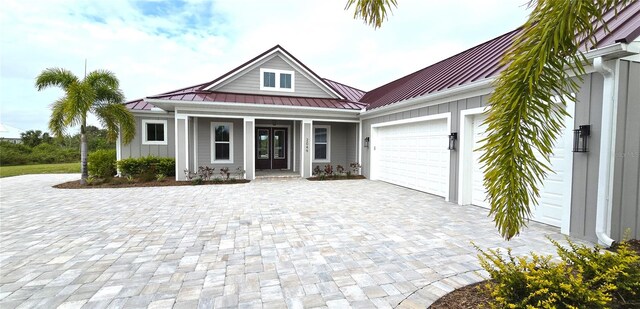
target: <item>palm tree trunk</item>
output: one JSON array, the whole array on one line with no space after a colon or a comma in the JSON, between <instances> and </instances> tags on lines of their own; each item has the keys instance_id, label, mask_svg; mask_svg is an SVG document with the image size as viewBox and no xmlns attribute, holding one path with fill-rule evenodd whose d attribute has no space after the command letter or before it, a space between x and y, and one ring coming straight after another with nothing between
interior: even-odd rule
<instances>
[{"instance_id":1,"label":"palm tree trunk","mask_svg":"<svg viewBox=\"0 0 640 309\"><path fill-rule=\"evenodd\" d=\"M86 125L86 117L84 117L83 122L80 128L80 137L81 141L80 145L81 149L81 175L80 184L84 186L87 182L88 175L87 162L87 146L86 129L85 131Z\"/></svg>"}]
</instances>

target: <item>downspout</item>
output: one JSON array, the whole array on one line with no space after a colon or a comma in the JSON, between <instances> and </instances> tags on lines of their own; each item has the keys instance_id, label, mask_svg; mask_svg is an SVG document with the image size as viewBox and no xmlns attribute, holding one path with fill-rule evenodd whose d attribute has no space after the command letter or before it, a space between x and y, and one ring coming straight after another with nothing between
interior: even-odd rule
<instances>
[{"instance_id":1,"label":"downspout","mask_svg":"<svg viewBox=\"0 0 640 309\"><path fill-rule=\"evenodd\" d=\"M603 57L598 57L593 60L593 66L597 72L604 76L603 87L602 117L601 121L600 152L598 174L598 183L596 211L596 235L599 243L606 246L610 246L615 241L609 236L610 224L611 205L610 200L612 179L611 174L613 170L611 166L613 162L611 158L614 151L614 140L615 124L614 113L617 103L617 98L615 97L616 81L616 68L604 63Z\"/></svg>"}]
</instances>

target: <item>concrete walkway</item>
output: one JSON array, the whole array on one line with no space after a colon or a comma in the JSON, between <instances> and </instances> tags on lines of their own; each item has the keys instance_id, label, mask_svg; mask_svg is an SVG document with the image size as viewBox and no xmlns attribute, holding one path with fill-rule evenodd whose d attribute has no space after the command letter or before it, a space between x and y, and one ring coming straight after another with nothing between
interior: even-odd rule
<instances>
[{"instance_id":1,"label":"concrete walkway","mask_svg":"<svg viewBox=\"0 0 640 309\"><path fill-rule=\"evenodd\" d=\"M235 185L73 190L53 189L51 185L76 179L78 175L30 175L0 179L0 308L7 308L206 308L217 307L266 308L425 307L450 290L482 279L476 272L479 268L471 240L483 248L511 247L517 255L534 250L539 253L554 253L544 235L561 240L558 229L534 223L515 240L506 243L499 236L485 209L448 203L437 197L380 182L363 180L314 182L303 180L264 180Z\"/></svg>"}]
</instances>

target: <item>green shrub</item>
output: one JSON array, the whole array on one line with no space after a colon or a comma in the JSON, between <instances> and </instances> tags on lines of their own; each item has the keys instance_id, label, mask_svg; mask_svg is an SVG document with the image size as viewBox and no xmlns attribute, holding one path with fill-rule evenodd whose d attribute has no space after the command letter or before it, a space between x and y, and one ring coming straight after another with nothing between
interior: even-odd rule
<instances>
[{"instance_id":1,"label":"green shrub","mask_svg":"<svg viewBox=\"0 0 640 309\"><path fill-rule=\"evenodd\" d=\"M505 258L499 250L484 251L476 246L481 266L489 273L493 281L487 285L493 299L492 308L602 308L635 306L639 304L640 278L640 257L626 247L619 249L617 254L609 252L601 252L600 247L592 248L577 245L568 240L571 249L565 249L558 243L552 240L561 259L558 263L551 262L552 257L533 254L529 257L514 257L509 249Z\"/></svg>"},{"instance_id":2,"label":"green shrub","mask_svg":"<svg viewBox=\"0 0 640 309\"><path fill-rule=\"evenodd\" d=\"M162 174L166 176L175 176L175 159L171 158L164 158L150 156L146 157L123 159L117 162L118 168L123 175L130 175L135 177L139 177L144 173L152 172L153 178L155 178L158 174Z\"/></svg>"},{"instance_id":3,"label":"green shrub","mask_svg":"<svg viewBox=\"0 0 640 309\"><path fill-rule=\"evenodd\" d=\"M6 141L0 141L0 165L6 166L7 165L20 165L30 163L31 148L21 144L16 144Z\"/></svg>"},{"instance_id":4,"label":"green shrub","mask_svg":"<svg viewBox=\"0 0 640 309\"><path fill-rule=\"evenodd\" d=\"M31 155L30 153L29 158L30 163L39 163L44 164L55 163L59 163L78 162L80 159L80 155L79 150L67 148L62 147L58 145L45 143L42 143L32 148Z\"/></svg>"},{"instance_id":5,"label":"green shrub","mask_svg":"<svg viewBox=\"0 0 640 309\"><path fill-rule=\"evenodd\" d=\"M113 177L117 173L116 166L116 150L98 150L89 154L88 159L88 171L90 175L103 179Z\"/></svg>"}]
</instances>

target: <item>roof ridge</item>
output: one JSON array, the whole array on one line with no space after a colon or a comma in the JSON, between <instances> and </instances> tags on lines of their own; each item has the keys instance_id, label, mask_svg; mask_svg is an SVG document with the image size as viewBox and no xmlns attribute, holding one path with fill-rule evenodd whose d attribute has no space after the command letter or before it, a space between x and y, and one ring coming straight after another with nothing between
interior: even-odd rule
<instances>
[{"instance_id":1,"label":"roof ridge","mask_svg":"<svg viewBox=\"0 0 640 309\"><path fill-rule=\"evenodd\" d=\"M348 87L355 90L362 92L366 94L367 91L365 91L355 87L342 83L328 78L323 78L321 79L325 80Z\"/></svg>"}]
</instances>

